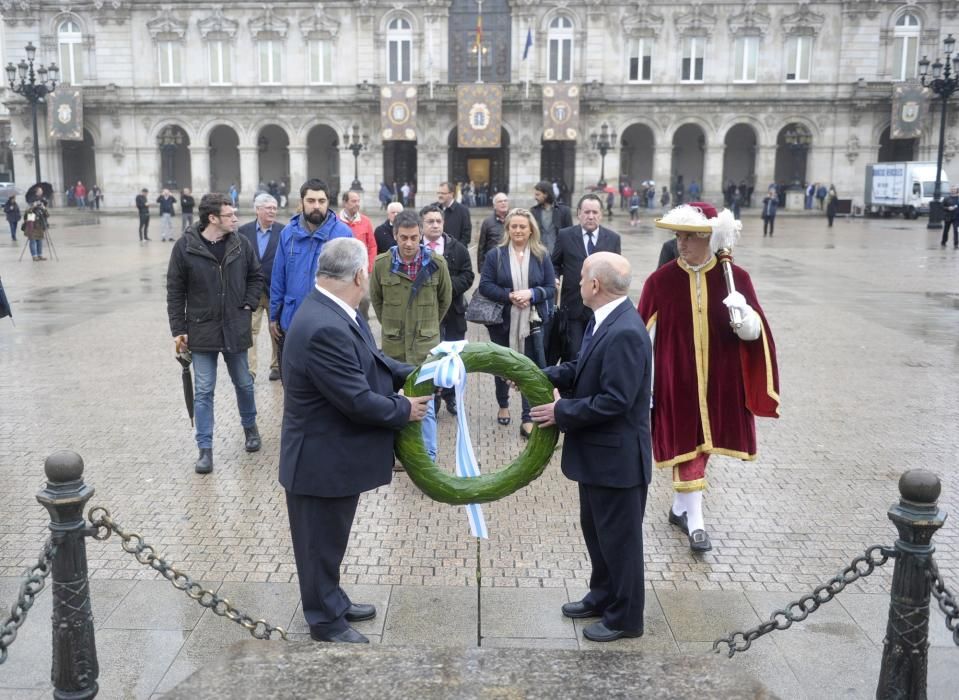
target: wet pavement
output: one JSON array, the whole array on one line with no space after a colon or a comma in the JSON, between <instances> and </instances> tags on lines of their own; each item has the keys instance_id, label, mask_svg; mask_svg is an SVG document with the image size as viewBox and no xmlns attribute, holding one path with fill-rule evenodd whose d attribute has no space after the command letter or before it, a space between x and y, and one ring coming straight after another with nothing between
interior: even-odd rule
<instances>
[{"instance_id":1,"label":"wet pavement","mask_svg":"<svg viewBox=\"0 0 959 700\"><path fill-rule=\"evenodd\" d=\"M644 529L647 567L647 635L614 648L700 652L722 631L749 626L830 576L870 544L891 542L896 534L886 516L900 473L917 466L935 471L944 482L940 506L952 515L935 539L940 571L959 590L959 484L956 427L959 423L959 251L938 247L939 233L900 219L838 221L831 230L821 217L780 217L774 238L762 238L760 222L748 216L736 259L750 272L778 345L783 403L780 421L758 420L760 455L754 464L721 458L711 461L705 517L715 549L701 558L690 557L684 537L664 521L670 499L669 474L656 472ZM123 527L137 531L180 568L261 616L303 634L284 500L275 480L283 388L265 380L269 341L262 336L256 396L264 449L245 454L233 394L223 371L216 403L215 472L205 478L192 473L195 445L184 407L165 311L165 273L170 243L137 243L135 216L76 221L55 211L53 233L60 262L16 262L22 246L0 242L0 272L17 321L0 320L0 602L12 603L15 579L35 558L46 535L44 512L33 498L43 483L42 460L58 448L74 449L86 460L86 480L98 490L91 503L108 507ZM364 630L382 644L475 644L475 550L462 509L431 502L401 474L391 484L361 498L343 581L379 604L380 616ZM581 597L589 572L578 524L575 487L560 474L556 458L539 480L503 501L485 506L491 538L482 548L484 645L586 648L578 627L558 614L560 603ZM145 697L167 689L244 632L201 609L122 551L115 540L88 543L104 681L101 697ZM847 590L798 629L775 633L736 660L784 697L873 696L892 569L891 564ZM18 689L13 698L49 693L49 598L45 592L0 673L0 689ZM471 376L468 404L474 446L484 470L507 464L521 449L516 398L510 428L497 427L491 379ZM667 235L646 223L632 230L621 215L608 224L624 234L623 251L635 264L634 300ZM930 686L943 692L959 679L957 651L945 636L942 616L935 611ZM452 454L455 422L444 412L439 422L442 454ZM144 660L138 670L120 660L125 652ZM485 331L472 326L471 338L485 341Z\"/></svg>"}]
</instances>

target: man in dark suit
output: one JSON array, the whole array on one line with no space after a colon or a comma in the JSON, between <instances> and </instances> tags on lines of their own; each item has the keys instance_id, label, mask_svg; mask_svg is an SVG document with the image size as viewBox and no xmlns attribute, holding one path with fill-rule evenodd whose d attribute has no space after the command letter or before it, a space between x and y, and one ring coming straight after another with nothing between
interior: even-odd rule
<instances>
[{"instance_id":1,"label":"man in dark suit","mask_svg":"<svg viewBox=\"0 0 959 700\"><path fill-rule=\"evenodd\" d=\"M263 193L255 197L254 204L256 219L240 227L237 231L248 238L260 263L264 278L265 285L258 307L253 311L252 322L253 344L248 353L248 363L251 376L255 379L257 372L257 341L264 314L269 319L269 295L274 259L280 235L283 229L283 225L275 221L277 212L277 200L271 195ZM277 343L271 334L272 349L269 378L272 382L280 378Z\"/></svg>"},{"instance_id":2,"label":"man in dark suit","mask_svg":"<svg viewBox=\"0 0 959 700\"><path fill-rule=\"evenodd\" d=\"M444 222L441 210L435 205L429 205L420 211L424 241L427 248L443 256L446 261L452 284L452 301L449 309L439 325L442 341L465 340L467 327L465 316L466 309L465 292L471 288L475 276L467 248L444 231ZM454 388L444 388L441 393L442 398L446 403L448 412L453 415L457 415L457 409Z\"/></svg>"},{"instance_id":3,"label":"man in dark suit","mask_svg":"<svg viewBox=\"0 0 959 700\"><path fill-rule=\"evenodd\" d=\"M468 248L471 240L471 222L469 209L460 203L455 201L455 187L448 182L441 182L437 188L437 204L443 213L444 223L444 231Z\"/></svg>"},{"instance_id":4,"label":"man in dark suit","mask_svg":"<svg viewBox=\"0 0 959 700\"><path fill-rule=\"evenodd\" d=\"M377 255L387 252L391 248L396 245L396 242L393 224L397 214L403 210L403 205L398 202L390 202L387 206L387 220L374 230L374 236L377 248Z\"/></svg>"},{"instance_id":5,"label":"man in dark suit","mask_svg":"<svg viewBox=\"0 0 959 700\"><path fill-rule=\"evenodd\" d=\"M340 571L360 493L389 483L392 475L394 432L412 421L421 420L432 397L407 398L396 393L413 367L387 358L377 348L368 325L356 309L369 292L368 254L364 244L352 238L333 239L324 245L317 264L316 285L302 303L288 328L283 356L284 410L281 438L279 481L286 490L287 505L304 615L315 641L365 643L369 640L348 623L374 618L376 611L372 605L354 604L339 585Z\"/></svg>"},{"instance_id":6,"label":"man in dark suit","mask_svg":"<svg viewBox=\"0 0 959 700\"><path fill-rule=\"evenodd\" d=\"M600 225L602 219L603 203L596 194L588 193L580 199L577 209L579 224L560 230L552 256L552 261L557 277L562 277L561 298L560 303L567 320L567 337L568 359L575 356L581 345L585 328L592 317L592 311L584 304L580 294L579 283L584 261L588 255L601 251L621 254L621 240L617 233Z\"/></svg>"},{"instance_id":7,"label":"man in dark suit","mask_svg":"<svg viewBox=\"0 0 959 700\"><path fill-rule=\"evenodd\" d=\"M649 413L651 380L651 343L644 325L627 296L632 276L627 259L610 253L596 253L583 264L580 287L583 301L594 313L577 359L544 370L557 389L571 392L571 398L532 408L531 417L541 426L557 425L565 434L561 465L564 475L579 484L580 522L592 566L589 591L583 599L562 605L563 615L572 618L601 617L583 629L585 639L601 642L643 635L644 585L642 525L652 465Z\"/></svg>"}]
</instances>

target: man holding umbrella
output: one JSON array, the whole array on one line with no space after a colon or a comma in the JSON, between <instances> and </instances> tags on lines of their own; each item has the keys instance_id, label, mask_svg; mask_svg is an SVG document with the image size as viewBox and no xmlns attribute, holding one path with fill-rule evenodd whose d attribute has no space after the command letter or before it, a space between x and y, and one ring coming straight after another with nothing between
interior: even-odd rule
<instances>
[{"instance_id":1,"label":"man holding umbrella","mask_svg":"<svg viewBox=\"0 0 959 700\"><path fill-rule=\"evenodd\" d=\"M177 353L191 352L195 376L196 439L200 454L194 470L202 475L213 470L212 447L214 420L213 409L218 357L222 353L236 392L237 405L245 435L245 449L249 452L259 451L261 442L257 428L253 381L249 371L247 352L252 344L251 315L259 303L263 285L263 278L255 251L247 238L236 234L237 218L232 202L227 196L213 193L202 196L199 206L199 221L195 229L191 228L175 243L169 263L167 281L167 301L169 322Z\"/></svg>"}]
</instances>

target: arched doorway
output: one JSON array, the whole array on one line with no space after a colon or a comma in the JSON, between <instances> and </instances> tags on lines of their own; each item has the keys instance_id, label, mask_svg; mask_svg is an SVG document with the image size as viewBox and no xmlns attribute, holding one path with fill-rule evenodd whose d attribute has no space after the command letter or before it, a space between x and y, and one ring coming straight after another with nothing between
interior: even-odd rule
<instances>
[{"instance_id":1,"label":"arched doorway","mask_svg":"<svg viewBox=\"0 0 959 700\"><path fill-rule=\"evenodd\" d=\"M488 186L488 192L509 191L509 136L505 129L501 129L501 147L494 149L459 148L457 144L457 128L453 127L449 137L448 180L452 183L473 181L477 187Z\"/></svg>"},{"instance_id":2,"label":"arched doorway","mask_svg":"<svg viewBox=\"0 0 959 700\"><path fill-rule=\"evenodd\" d=\"M340 181L339 168L340 162L339 145L339 138L335 130L328 125L320 124L311 128L307 136L307 178L320 178L329 186L330 190L329 194L334 195L340 191Z\"/></svg>"},{"instance_id":3,"label":"arched doorway","mask_svg":"<svg viewBox=\"0 0 959 700\"><path fill-rule=\"evenodd\" d=\"M82 141L60 141L61 153L61 162L64 190L81 180L88 190L97 183L96 161L93 138L89 131L84 128Z\"/></svg>"},{"instance_id":4,"label":"arched doorway","mask_svg":"<svg viewBox=\"0 0 959 700\"><path fill-rule=\"evenodd\" d=\"M226 125L218 125L211 132L208 140L210 168L210 183L212 192L227 193L231 185L235 184L242 191L239 145L239 137L234 129Z\"/></svg>"},{"instance_id":5,"label":"arched doorway","mask_svg":"<svg viewBox=\"0 0 959 700\"><path fill-rule=\"evenodd\" d=\"M540 179L545 181L558 183L561 196L565 199L571 199L573 189L575 185L575 164L576 142L572 141L543 140L541 147Z\"/></svg>"},{"instance_id":6,"label":"arched doorway","mask_svg":"<svg viewBox=\"0 0 959 700\"><path fill-rule=\"evenodd\" d=\"M400 188L405 181L414 186L417 180L417 141L385 141L383 145L383 164L384 180L391 189L395 192L394 184Z\"/></svg>"},{"instance_id":7,"label":"arched doorway","mask_svg":"<svg viewBox=\"0 0 959 700\"><path fill-rule=\"evenodd\" d=\"M685 124L675 131L673 139L671 177L672 191L677 194L682 193L682 198L677 197L674 205L688 200L690 187L694 181L702 188L706 142L705 134L702 128L696 124Z\"/></svg>"},{"instance_id":8,"label":"arched doorway","mask_svg":"<svg viewBox=\"0 0 959 700\"><path fill-rule=\"evenodd\" d=\"M754 128L750 124L740 123L730 128L725 137L725 145L722 183L724 196L727 207L732 204L730 197L731 187L738 187L747 192L751 191L755 184L755 160L757 148L757 136Z\"/></svg>"},{"instance_id":9,"label":"arched doorway","mask_svg":"<svg viewBox=\"0 0 959 700\"><path fill-rule=\"evenodd\" d=\"M918 138L906 139L892 139L890 127L886 127L881 134L879 142L878 162L894 162L911 161L916 159L916 151L918 143Z\"/></svg>"},{"instance_id":10,"label":"arched doorway","mask_svg":"<svg viewBox=\"0 0 959 700\"><path fill-rule=\"evenodd\" d=\"M653 165L655 145L655 138L651 128L643 124L633 124L623 131L621 138L620 167L621 178L627 181L634 188L644 181L653 179Z\"/></svg>"},{"instance_id":11,"label":"arched doorway","mask_svg":"<svg viewBox=\"0 0 959 700\"><path fill-rule=\"evenodd\" d=\"M289 185L289 138L286 132L282 127L275 125L267 125L260 130L257 140L259 183L257 183L257 191L263 189L261 185L268 186L270 182L278 183L282 181Z\"/></svg>"},{"instance_id":12,"label":"arched doorway","mask_svg":"<svg viewBox=\"0 0 959 700\"><path fill-rule=\"evenodd\" d=\"M192 187L192 180L189 137L183 129L176 125L168 125L161 130L157 137L157 142L160 153L160 186L174 191L186 187Z\"/></svg>"},{"instance_id":13,"label":"arched doorway","mask_svg":"<svg viewBox=\"0 0 959 700\"><path fill-rule=\"evenodd\" d=\"M805 125L798 123L792 123L781 129L777 137L777 146L775 168L775 183L784 184L789 188L802 188L807 181L806 172L808 152L812 144L812 136L809 130Z\"/></svg>"}]
</instances>

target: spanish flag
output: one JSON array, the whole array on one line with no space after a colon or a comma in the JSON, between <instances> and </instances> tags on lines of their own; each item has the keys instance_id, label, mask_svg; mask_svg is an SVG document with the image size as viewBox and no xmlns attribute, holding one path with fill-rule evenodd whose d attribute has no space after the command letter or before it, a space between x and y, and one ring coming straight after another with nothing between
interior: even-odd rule
<instances>
[{"instance_id":1,"label":"spanish flag","mask_svg":"<svg viewBox=\"0 0 959 700\"><path fill-rule=\"evenodd\" d=\"M474 50L478 55L482 48L483 29L482 26L482 16L478 14L477 18L476 31L476 35L474 45Z\"/></svg>"}]
</instances>

